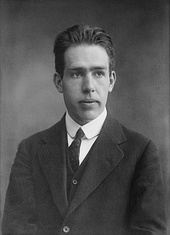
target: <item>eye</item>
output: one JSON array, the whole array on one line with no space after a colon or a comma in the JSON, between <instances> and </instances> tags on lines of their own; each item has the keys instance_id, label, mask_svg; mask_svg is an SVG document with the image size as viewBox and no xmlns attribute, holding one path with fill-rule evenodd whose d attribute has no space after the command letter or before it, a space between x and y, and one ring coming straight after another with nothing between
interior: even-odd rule
<instances>
[{"instance_id":1,"label":"eye","mask_svg":"<svg viewBox=\"0 0 170 235\"><path fill-rule=\"evenodd\" d=\"M95 77L100 78L104 76L106 74L102 71L95 71L94 74Z\"/></svg>"},{"instance_id":2,"label":"eye","mask_svg":"<svg viewBox=\"0 0 170 235\"><path fill-rule=\"evenodd\" d=\"M73 72L72 74L71 72L71 77L74 78L79 78L83 76L84 75L80 72Z\"/></svg>"}]
</instances>

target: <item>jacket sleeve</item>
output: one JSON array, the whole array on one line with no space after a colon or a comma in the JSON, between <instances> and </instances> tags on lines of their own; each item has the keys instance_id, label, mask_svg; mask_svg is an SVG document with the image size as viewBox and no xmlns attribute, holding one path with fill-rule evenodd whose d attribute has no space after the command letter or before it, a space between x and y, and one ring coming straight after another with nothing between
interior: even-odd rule
<instances>
[{"instance_id":1,"label":"jacket sleeve","mask_svg":"<svg viewBox=\"0 0 170 235\"><path fill-rule=\"evenodd\" d=\"M131 192L131 204L130 202L132 208L131 221L132 234L137 235L166 235L166 208L165 210L166 204L166 194L165 185L163 182L162 172L156 147L151 140L147 146L136 167L134 179Z\"/></svg>"},{"instance_id":2,"label":"jacket sleeve","mask_svg":"<svg viewBox=\"0 0 170 235\"><path fill-rule=\"evenodd\" d=\"M11 171L9 183L6 195L4 211L2 222L2 235L32 235L36 234L36 230L37 230L36 226L35 215L35 208L34 183L31 174L31 163L26 149L26 145L23 140L19 146Z\"/></svg>"}]
</instances>

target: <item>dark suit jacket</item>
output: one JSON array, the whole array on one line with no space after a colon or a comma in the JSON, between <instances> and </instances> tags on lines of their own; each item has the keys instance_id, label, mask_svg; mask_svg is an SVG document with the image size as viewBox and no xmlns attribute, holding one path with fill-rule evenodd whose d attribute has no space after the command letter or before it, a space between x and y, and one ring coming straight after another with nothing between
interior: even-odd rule
<instances>
[{"instance_id":1,"label":"dark suit jacket","mask_svg":"<svg viewBox=\"0 0 170 235\"><path fill-rule=\"evenodd\" d=\"M2 227L3 235L46 235L63 234L67 233L71 235L125 235L129 234L142 235L156 235L166 234L165 204L164 191L161 174L159 160L155 146L151 141L139 134L129 130L108 116L98 138L92 148L90 156L86 167L70 205L68 205L66 185L67 185L66 157L67 147L67 138L64 118L54 126L49 129L34 135L21 142L11 172L10 181L7 192Z\"/></svg>"}]
</instances>

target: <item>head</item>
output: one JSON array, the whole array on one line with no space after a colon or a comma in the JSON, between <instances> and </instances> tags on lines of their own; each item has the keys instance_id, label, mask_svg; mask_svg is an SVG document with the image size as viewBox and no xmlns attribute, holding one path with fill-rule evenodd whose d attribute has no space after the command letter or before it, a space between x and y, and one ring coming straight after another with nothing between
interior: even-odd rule
<instances>
[{"instance_id":1,"label":"head","mask_svg":"<svg viewBox=\"0 0 170 235\"><path fill-rule=\"evenodd\" d=\"M54 47L56 72L54 76L54 82L58 91L63 94L65 104L69 114L75 121L81 125L83 125L94 119L100 115L104 109L108 98L108 93L112 91L116 78L114 70L115 64L115 55L111 39L102 29L96 27L91 29L89 26L79 26L75 25L57 36Z\"/></svg>"},{"instance_id":2,"label":"head","mask_svg":"<svg viewBox=\"0 0 170 235\"><path fill-rule=\"evenodd\" d=\"M115 68L115 52L112 41L109 35L105 33L106 32L102 29L98 27L91 27L87 25L74 25L66 30L66 31L61 32L56 38L54 45L54 49L53 51L55 55L55 67L56 71L61 77L62 79L63 75L65 63L65 59L64 56L66 51L69 47L82 44L93 45L98 45L104 48L106 51L108 55L109 59L109 68L110 74Z\"/></svg>"}]
</instances>

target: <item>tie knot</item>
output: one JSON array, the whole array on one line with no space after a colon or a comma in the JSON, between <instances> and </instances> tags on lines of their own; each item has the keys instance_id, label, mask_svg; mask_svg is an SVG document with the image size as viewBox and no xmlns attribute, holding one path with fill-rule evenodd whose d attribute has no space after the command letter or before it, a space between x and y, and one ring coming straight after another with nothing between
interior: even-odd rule
<instances>
[{"instance_id":1,"label":"tie knot","mask_svg":"<svg viewBox=\"0 0 170 235\"><path fill-rule=\"evenodd\" d=\"M76 135L75 139L77 139L81 140L85 135L82 129L80 127L76 133Z\"/></svg>"}]
</instances>

